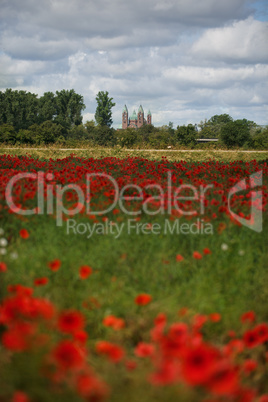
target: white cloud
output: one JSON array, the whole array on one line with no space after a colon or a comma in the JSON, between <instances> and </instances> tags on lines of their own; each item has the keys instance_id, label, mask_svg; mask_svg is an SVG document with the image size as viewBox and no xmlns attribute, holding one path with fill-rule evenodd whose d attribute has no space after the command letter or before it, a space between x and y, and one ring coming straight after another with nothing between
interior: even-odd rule
<instances>
[{"instance_id":1,"label":"white cloud","mask_svg":"<svg viewBox=\"0 0 268 402\"><path fill-rule=\"evenodd\" d=\"M267 45L268 33L268 26L266 22L256 21L251 17L245 20L232 23L232 25L221 28L209 29L193 44L192 49L193 54L209 59L217 60L232 61L241 63L245 62L254 63L267 63L268 61Z\"/></svg>"}]
</instances>

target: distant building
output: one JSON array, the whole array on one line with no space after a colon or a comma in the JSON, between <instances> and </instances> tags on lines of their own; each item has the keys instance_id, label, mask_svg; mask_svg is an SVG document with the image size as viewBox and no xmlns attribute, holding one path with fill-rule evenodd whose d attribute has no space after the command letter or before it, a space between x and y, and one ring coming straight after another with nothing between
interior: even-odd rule
<instances>
[{"instance_id":1,"label":"distant building","mask_svg":"<svg viewBox=\"0 0 268 402\"><path fill-rule=\"evenodd\" d=\"M143 106L142 108L141 104L138 110L138 114L137 115L135 109L130 117L129 116L127 106L125 105L122 112L122 129L125 129L129 127L132 128L139 128L146 124L151 124L152 120L150 109L147 114L147 120L146 118L145 120Z\"/></svg>"}]
</instances>

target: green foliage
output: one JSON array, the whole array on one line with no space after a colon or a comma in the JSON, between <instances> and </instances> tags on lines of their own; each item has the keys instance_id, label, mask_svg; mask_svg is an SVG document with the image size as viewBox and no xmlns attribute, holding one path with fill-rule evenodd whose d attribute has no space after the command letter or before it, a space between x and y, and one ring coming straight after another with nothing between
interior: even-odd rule
<instances>
[{"instance_id":1,"label":"green foliage","mask_svg":"<svg viewBox=\"0 0 268 402\"><path fill-rule=\"evenodd\" d=\"M75 92L72 88L71 90L66 90L56 91L56 96L55 100L56 106L56 116L54 120L56 123L60 124L67 129L74 125L78 125L82 124L82 117L81 112L85 109L85 105L83 102L83 97Z\"/></svg>"},{"instance_id":2,"label":"green foliage","mask_svg":"<svg viewBox=\"0 0 268 402\"><path fill-rule=\"evenodd\" d=\"M97 105L95 116L96 123L100 126L106 126L111 127L111 126L113 122L112 117L112 113L111 109L116 105L113 101L113 98L109 98L109 94L108 91L104 92L105 91L99 91L96 97Z\"/></svg>"},{"instance_id":3,"label":"green foliage","mask_svg":"<svg viewBox=\"0 0 268 402\"><path fill-rule=\"evenodd\" d=\"M38 122L41 123L48 120L52 120L56 117L57 113L56 104L56 100L55 95L51 92L46 92L39 100L39 109Z\"/></svg>"},{"instance_id":4,"label":"green foliage","mask_svg":"<svg viewBox=\"0 0 268 402\"><path fill-rule=\"evenodd\" d=\"M64 128L60 125L56 124L51 121L46 121L41 124L42 125L35 124L30 127L29 128L29 132L30 131L35 145L36 144L45 144L54 143L58 137L62 136L64 131Z\"/></svg>"},{"instance_id":5,"label":"green foliage","mask_svg":"<svg viewBox=\"0 0 268 402\"><path fill-rule=\"evenodd\" d=\"M16 136L16 141L17 143L26 144L30 145L35 144L35 139L31 130L30 129L26 130L24 129L20 129Z\"/></svg>"},{"instance_id":6,"label":"green foliage","mask_svg":"<svg viewBox=\"0 0 268 402\"><path fill-rule=\"evenodd\" d=\"M186 125L188 126L178 126L176 132L177 139L180 144L185 145L195 145L196 143L197 133L194 125L190 124Z\"/></svg>"},{"instance_id":7,"label":"green foliage","mask_svg":"<svg viewBox=\"0 0 268 402\"><path fill-rule=\"evenodd\" d=\"M12 124L14 128L17 132L20 129L27 129L31 125L37 122L38 110L38 102L37 95L29 92L23 91L19 91L10 89L6 89L4 93L0 91L0 124Z\"/></svg>"},{"instance_id":8,"label":"green foliage","mask_svg":"<svg viewBox=\"0 0 268 402\"><path fill-rule=\"evenodd\" d=\"M0 92L0 125L9 124L13 126L16 132L20 130L27 130L31 126L35 124L41 124L47 121L55 122L65 127L65 134L72 125L80 125L82 122L82 117L81 113L85 106L81 95L76 94L74 90L68 90L56 91L56 96L51 92L46 92L43 96L38 99L36 94L33 94L29 92L8 89L4 92ZM25 138L24 134L21 133L20 138Z\"/></svg>"},{"instance_id":9,"label":"green foliage","mask_svg":"<svg viewBox=\"0 0 268 402\"><path fill-rule=\"evenodd\" d=\"M250 140L250 126L251 122L250 122L245 119L241 120L238 120L230 122L222 126L220 133L220 138L223 143L228 147L239 146L243 146L246 142Z\"/></svg>"},{"instance_id":10,"label":"green foliage","mask_svg":"<svg viewBox=\"0 0 268 402\"><path fill-rule=\"evenodd\" d=\"M88 138L88 133L84 125L82 124L78 125L74 125L68 132L67 139L83 140Z\"/></svg>"},{"instance_id":11,"label":"green foliage","mask_svg":"<svg viewBox=\"0 0 268 402\"><path fill-rule=\"evenodd\" d=\"M90 120L92 121L86 121L86 123L84 125L85 129L87 133L86 138L89 140L94 140L94 136L95 126L96 128L94 120Z\"/></svg>"},{"instance_id":12,"label":"green foliage","mask_svg":"<svg viewBox=\"0 0 268 402\"><path fill-rule=\"evenodd\" d=\"M207 139L218 138L219 134L211 125L207 124L203 127L203 129L198 133L198 137L200 138Z\"/></svg>"},{"instance_id":13,"label":"green foliage","mask_svg":"<svg viewBox=\"0 0 268 402\"><path fill-rule=\"evenodd\" d=\"M14 129L13 125L9 124L2 124L0 127L0 142L5 142L13 144L17 143L16 142L16 133Z\"/></svg>"},{"instance_id":14,"label":"green foliage","mask_svg":"<svg viewBox=\"0 0 268 402\"><path fill-rule=\"evenodd\" d=\"M116 138L114 134L114 129L107 126L108 125L103 126L99 125L94 130L94 136L93 140L95 144L102 146L111 146L115 145L116 141Z\"/></svg>"},{"instance_id":15,"label":"green foliage","mask_svg":"<svg viewBox=\"0 0 268 402\"><path fill-rule=\"evenodd\" d=\"M128 128L124 130L119 130L115 132L116 142L122 147L133 147L138 141L138 135L137 130L136 130L132 128Z\"/></svg>"},{"instance_id":16,"label":"green foliage","mask_svg":"<svg viewBox=\"0 0 268 402\"><path fill-rule=\"evenodd\" d=\"M212 116L209 120L209 124L210 123L215 126L216 125L226 124L233 121L232 117L230 115L226 114L222 114L220 115L216 115Z\"/></svg>"},{"instance_id":17,"label":"green foliage","mask_svg":"<svg viewBox=\"0 0 268 402\"><path fill-rule=\"evenodd\" d=\"M260 129L256 130L256 132L252 134L247 144L248 147L253 149L266 150L268 149L268 128L267 128L263 130Z\"/></svg>"}]
</instances>

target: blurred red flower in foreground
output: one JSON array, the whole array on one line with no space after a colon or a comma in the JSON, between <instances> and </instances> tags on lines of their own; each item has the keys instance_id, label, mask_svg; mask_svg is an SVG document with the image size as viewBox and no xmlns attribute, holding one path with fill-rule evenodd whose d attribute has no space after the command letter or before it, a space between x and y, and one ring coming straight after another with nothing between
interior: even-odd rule
<instances>
[{"instance_id":1,"label":"blurred red flower in foreground","mask_svg":"<svg viewBox=\"0 0 268 402\"><path fill-rule=\"evenodd\" d=\"M59 270L59 269L61 265L61 261L58 259L56 259L48 263L49 268L53 271L55 271Z\"/></svg>"},{"instance_id":2,"label":"blurred red flower in foreground","mask_svg":"<svg viewBox=\"0 0 268 402\"><path fill-rule=\"evenodd\" d=\"M154 351L155 350L154 345L148 343L140 342L135 349L135 354L139 357L149 357L153 355Z\"/></svg>"},{"instance_id":3,"label":"blurred red flower in foreground","mask_svg":"<svg viewBox=\"0 0 268 402\"><path fill-rule=\"evenodd\" d=\"M211 313L209 316L210 320L213 322L219 322L221 319L221 315L218 313Z\"/></svg>"},{"instance_id":4,"label":"blurred red flower in foreground","mask_svg":"<svg viewBox=\"0 0 268 402\"><path fill-rule=\"evenodd\" d=\"M198 259L202 259L202 254L197 251L194 251L193 254L193 258Z\"/></svg>"},{"instance_id":5,"label":"blurred red flower in foreground","mask_svg":"<svg viewBox=\"0 0 268 402\"><path fill-rule=\"evenodd\" d=\"M53 351L52 355L56 362L58 366L62 369L68 369L81 368L83 365L85 361L85 352L79 347L74 343L68 340L63 340L65 341L62 341L57 345Z\"/></svg>"},{"instance_id":6,"label":"blurred red flower in foreground","mask_svg":"<svg viewBox=\"0 0 268 402\"><path fill-rule=\"evenodd\" d=\"M183 261L184 259L185 258L181 255L180 254L176 255L176 261L179 262Z\"/></svg>"},{"instance_id":7,"label":"blurred red flower in foreground","mask_svg":"<svg viewBox=\"0 0 268 402\"><path fill-rule=\"evenodd\" d=\"M243 314L242 313L241 320L243 323L248 322L254 322L256 320L256 316L254 311L249 311L247 312Z\"/></svg>"},{"instance_id":8,"label":"blurred red flower in foreground","mask_svg":"<svg viewBox=\"0 0 268 402\"><path fill-rule=\"evenodd\" d=\"M28 233L27 229L21 229L19 233L21 238L26 239L29 237L29 231Z\"/></svg>"},{"instance_id":9,"label":"blurred red flower in foreground","mask_svg":"<svg viewBox=\"0 0 268 402\"><path fill-rule=\"evenodd\" d=\"M125 353L123 348L110 342L106 341L98 341L96 345L96 351L100 354L106 355L110 360L114 362L118 362L123 358Z\"/></svg>"},{"instance_id":10,"label":"blurred red flower in foreground","mask_svg":"<svg viewBox=\"0 0 268 402\"><path fill-rule=\"evenodd\" d=\"M30 402L30 400L27 394L21 391L15 391L12 398L11 402Z\"/></svg>"},{"instance_id":11,"label":"blurred red flower in foreground","mask_svg":"<svg viewBox=\"0 0 268 402\"><path fill-rule=\"evenodd\" d=\"M186 350L184 356L183 355L182 373L185 380L189 385L197 385L206 383L210 378L212 374L215 369L215 365L218 359L218 354L217 350L210 346L201 343Z\"/></svg>"},{"instance_id":12,"label":"blurred red flower in foreground","mask_svg":"<svg viewBox=\"0 0 268 402\"><path fill-rule=\"evenodd\" d=\"M64 311L59 315L58 322L58 327L62 332L67 333L74 333L83 329L84 327L84 319L83 315L79 312L74 310L70 310L68 311Z\"/></svg>"},{"instance_id":13,"label":"blurred red flower in foreground","mask_svg":"<svg viewBox=\"0 0 268 402\"><path fill-rule=\"evenodd\" d=\"M103 320L103 325L113 328L115 330L119 330L123 328L124 328L125 324L124 320L120 318L118 318L113 315L108 315L110 316L106 316Z\"/></svg>"},{"instance_id":14,"label":"blurred red flower in foreground","mask_svg":"<svg viewBox=\"0 0 268 402\"><path fill-rule=\"evenodd\" d=\"M7 267L5 263L4 262L0 262L0 272L4 272L7 271Z\"/></svg>"},{"instance_id":15,"label":"blurred red flower in foreground","mask_svg":"<svg viewBox=\"0 0 268 402\"><path fill-rule=\"evenodd\" d=\"M151 302L152 298L152 296L148 294L144 294L146 293L142 294L139 294L135 299L135 303L138 305L142 305L142 306L146 305Z\"/></svg>"},{"instance_id":16,"label":"blurred red flower in foreground","mask_svg":"<svg viewBox=\"0 0 268 402\"><path fill-rule=\"evenodd\" d=\"M46 285L48 282L49 281L47 277L43 277L41 278L36 278L34 281L35 286L39 286Z\"/></svg>"},{"instance_id":17,"label":"blurred red flower in foreground","mask_svg":"<svg viewBox=\"0 0 268 402\"><path fill-rule=\"evenodd\" d=\"M81 266L79 272L79 273L81 279L85 279L89 277L92 273L93 271L91 267L84 265L86 266Z\"/></svg>"}]
</instances>

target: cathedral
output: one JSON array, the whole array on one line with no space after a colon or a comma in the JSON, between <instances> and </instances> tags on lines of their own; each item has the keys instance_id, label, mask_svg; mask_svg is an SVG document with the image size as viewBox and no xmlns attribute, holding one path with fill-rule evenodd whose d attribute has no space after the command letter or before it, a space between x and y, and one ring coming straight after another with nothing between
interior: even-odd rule
<instances>
[{"instance_id":1,"label":"cathedral","mask_svg":"<svg viewBox=\"0 0 268 402\"><path fill-rule=\"evenodd\" d=\"M126 105L125 105L122 112L122 129L125 129L129 127L132 128L139 128L146 124L151 124L152 118L150 110L148 112L147 117L147 121L146 118L145 120L143 107L140 104L137 115L135 109L130 117L128 115L128 110Z\"/></svg>"}]
</instances>

